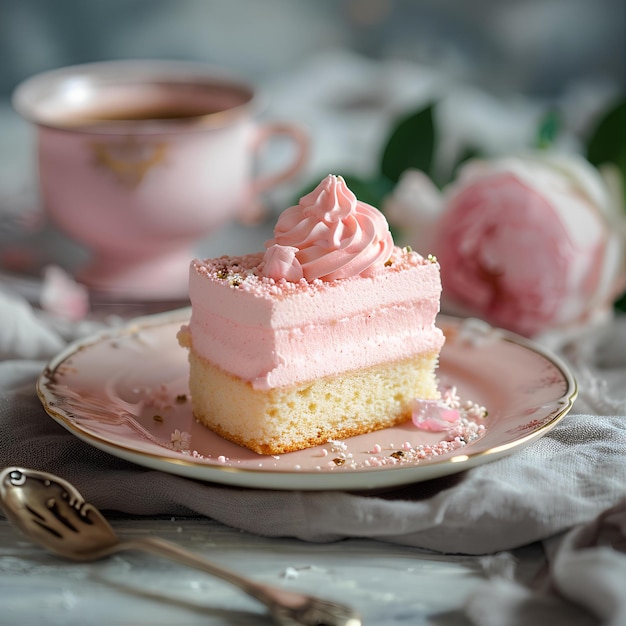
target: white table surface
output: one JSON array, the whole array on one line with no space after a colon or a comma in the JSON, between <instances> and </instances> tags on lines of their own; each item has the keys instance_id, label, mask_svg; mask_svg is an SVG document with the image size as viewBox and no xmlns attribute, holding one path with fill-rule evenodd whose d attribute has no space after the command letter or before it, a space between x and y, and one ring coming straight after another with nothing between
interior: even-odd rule
<instances>
[{"instance_id":1,"label":"white table surface","mask_svg":"<svg viewBox=\"0 0 626 626\"><path fill-rule=\"evenodd\" d=\"M125 537L158 536L172 541L223 566L262 582L351 604L361 613L364 625L381 626L428 624L444 626L462 626L470 623L463 613L464 600L486 575L484 558L468 556L446 556L370 540L349 540L336 543L314 544L297 540L258 537L205 519L112 519L116 532ZM200 572L146 553L125 552L96 563L74 563L50 554L23 537L6 520L0 520L0 624L8 626L45 625L179 625L228 626L272 623L261 605L230 585ZM523 577L531 577L542 564L543 552L537 544L515 552Z\"/></svg>"}]
</instances>

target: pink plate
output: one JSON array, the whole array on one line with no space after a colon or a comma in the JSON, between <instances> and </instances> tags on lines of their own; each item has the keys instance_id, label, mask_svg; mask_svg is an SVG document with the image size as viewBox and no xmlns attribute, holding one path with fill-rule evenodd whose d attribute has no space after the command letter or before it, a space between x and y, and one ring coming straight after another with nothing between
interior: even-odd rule
<instances>
[{"instance_id":1,"label":"pink plate","mask_svg":"<svg viewBox=\"0 0 626 626\"><path fill-rule=\"evenodd\" d=\"M188 398L186 351L178 346L176 332L188 319L189 309L139 319L124 328L108 331L70 345L51 361L38 380L37 390L46 412L78 438L111 454L146 467L201 480L254 488L306 490L368 490L392 487L456 473L499 458L544 435L568 413L577 394L577 384L565 365L557 358L529 341L474 320L463 320L441 316L438 323L447 335L437 374L443 388L456 387L461 400L470 400L487 408L489 414L469 436L442 444L444 433L425 432L408 423L393 428L279 456L262 456L225 440L195 421Z\"/></svg>"}]
</instances>

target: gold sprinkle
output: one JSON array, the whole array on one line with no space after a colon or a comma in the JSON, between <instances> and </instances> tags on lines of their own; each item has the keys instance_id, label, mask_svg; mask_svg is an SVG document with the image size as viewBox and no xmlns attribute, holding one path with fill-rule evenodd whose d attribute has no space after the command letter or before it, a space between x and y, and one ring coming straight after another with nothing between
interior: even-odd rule
<instances>
[{"instance_id":1,"label":"gold sprinkle","mask_svg":"<svg viewBox=\"0 0 626 626\"><path fill-rule=\"evenodd\" d=\"M437 257L435 255L429 254L427 258L431 263L437 263L438 261Z\"/></svg>"},{"instance_id":2,"label":"gold sprinkle","mask_svg":"<svg viewBox=\"0 0 626 626\"><path fill-rule=\"evenodd\" d=\"M157 422L163 422L164 420L163 416L156 414L153 416L153 420Z\"/></svg>"},{"instance_id":3,"label":"gold sprinkle","mask_svg":"<svg viewBox=\"0 0 626 626\"><path fill-rule=\"evenodd\" d=\"M384 265L387 267L389 267L393 265L393 262L391 258L387 260Z\"/></svg>"},{"instance_id":4,"label":"gold sprinkle","mask_svg":"<svg viewBox=\"0 0 626 626\"><path fill-rule=\"evenodd\" d=\"M226 279L228 276L228 271L225 269L227 268L222 268L217 271L217 278L222 279Z\"/></svg>"},{"instance_id":5,"label":"gold sprinkle","mask_svg":"<svg viewBox=\"0 0 626 626\"><path fill-rule=\"evenodd\" d=\"M336 465L341 466L345 464L345 459L344 459L337 457L333 459L333 461Z\"/></svg>"},{"instance_id":6,"label":"gold sprinkle","mask_svg":"<svg viewBox=\"0 0 626 626\"><path fill-rule=\"evenodd\" d=\"M175 402L178 404L182 404L186 402L187 400L187 395L185 394L180 394L176 396Z\"/></svg>"},{"instance_id":7,"label":"gold sprinkle","mask_svg":"<svg viewBox=\"0 0 626 626\"><path fill-rule=\"evenodd\" d=\"M399 460L400 459L404 456L404 452L400 450L393 452L390 456L395 458Z\"/></svg>"}]
</instances>

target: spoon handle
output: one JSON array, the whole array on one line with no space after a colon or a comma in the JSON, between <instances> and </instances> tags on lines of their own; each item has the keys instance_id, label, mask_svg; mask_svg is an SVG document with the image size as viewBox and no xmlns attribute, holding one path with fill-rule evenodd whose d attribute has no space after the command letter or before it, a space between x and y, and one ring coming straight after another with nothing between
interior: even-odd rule
<instances>
[{"instance_id":1,"label":"spoon handle","mask_svg":"<svg viewBox=\"0 0 626 626\"><path fill-rule=\"evenodd\" d=\"M231 583L266 606L277 623L286 626L290 625L327 626L360 626L361 622L357 615L348 607L296 592L262 584L255 582L183 549L177 545L156 537L148 537L123 541L117 545L115 550L143 550L197 569Z\"/></svg>"}]
</instances>

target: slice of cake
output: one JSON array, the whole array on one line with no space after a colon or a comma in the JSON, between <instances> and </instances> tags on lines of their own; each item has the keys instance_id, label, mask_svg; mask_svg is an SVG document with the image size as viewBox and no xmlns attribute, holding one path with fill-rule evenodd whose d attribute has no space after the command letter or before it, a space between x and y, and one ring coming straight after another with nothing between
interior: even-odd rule
<instances>
[{"instance_id":1,"label":"slice of cake","mask_svg":"<svg viewBox=\"0 0 626 626\"><path fill-rule=\"evenodd\" d=\"M439 266L434 258L425 259L416 252L394 246L385 217L375 208L357 200L342 178L330 175L316 189L281 214L264 253L192 261L190 271L191 319L178 334L180 344L189 349L190 391L194 415L202 423L225 438L262 454L280 454L396 425L411 419L411 403L414 398L433 399L439 397L435 372L444 337L435 324L441 293Z\"/></svg>"}]
</instances>

